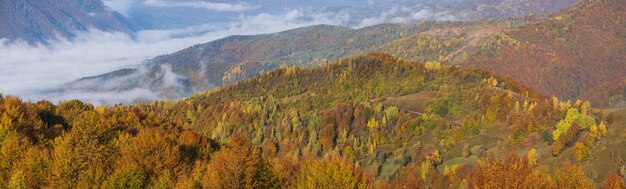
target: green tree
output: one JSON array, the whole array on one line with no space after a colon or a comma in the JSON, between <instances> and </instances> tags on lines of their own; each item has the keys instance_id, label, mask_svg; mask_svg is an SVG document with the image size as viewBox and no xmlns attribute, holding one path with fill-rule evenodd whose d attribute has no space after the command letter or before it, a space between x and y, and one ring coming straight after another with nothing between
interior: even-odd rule
<instances>
[{"instance_id":1,"label":"green tree","mask_svg":"<svg viewBox=\"0 0 626 189\"><path fill-rule=\"evenodd\" d=\"M555 131L553 133L553 141L557 141L561 135L567 132L573 122L580 117L580 114L577 109L573 108L570 108L567 112L566 117L562 120L557 123Z\"/></svg>"}]
</instances>

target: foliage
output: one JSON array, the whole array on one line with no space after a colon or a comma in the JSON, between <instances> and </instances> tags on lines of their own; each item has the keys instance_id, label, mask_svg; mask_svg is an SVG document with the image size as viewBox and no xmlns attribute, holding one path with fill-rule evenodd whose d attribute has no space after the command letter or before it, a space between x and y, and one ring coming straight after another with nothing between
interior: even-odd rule
<instances>
[{"instance_id":1,"label":"foliage","mask_svg":"<svg viewBox=\"0 0 626 189\"><path fill-rule=\"evenodd\" d=\"M441 69L441 67L442 67L440 62L430 61L429 61L425 63L425 68L429 70L437 71Z\"/></svg>"},{"instance_id":2,"label":"foliage","mask_svg":"<svg viewBox=\"0 0 626 189\"><path fill-rule=\"evenodd\" d=\"M510 154L502 160L495 159L492 155L483 161L478 162L477 166L470 174L468 180L468 184L470 188L547 188L551 186L551 181L534 170L532 165L528 162L526 158L517 158L514 154Z\"/></svg>"},{"instance_id":3,"label":"foliage","mask_svg":"<svg viewBox=\"0 0 626 189\"><path fill-rule=\"evenodd\" d=\"M613 189L626 188L626 184L625 184L624 180L617 171L613 171L611 172L610 172L603 183L601 187L603 189Z\"/></svg>"},{"instance_id":4,"label":"foliage","mask_svg":"<svg viewBox=\"0 0 626 189\"><path fill-rule=\"evenodd\" d=\"M577 162L585 161L585 160L589 159L589 158L591 154L588 148L584 143L579 142L578 141L574 147L573 152L574 160Z\"/></svg>"},{"instance_id":5,"label":"foliage","mask_svg":"<svg viewBox=\"0 0 626 189\"><path fill-rule=\"evenodd\" d=\"M558 140L561 135L568 131L568 130L572 124L575 120L579 119L580 115L577 109L571 108L567 111L567 114L564 120L559 121L556 126L556 130L553 133L553 140Z\"/></svg>"},{"instance_id":6,"label":"foliage","mask_svg":"<svg viewBox=\"0 0 626 189\"><path fill-rule=\"evenodd\" d=\"M586 175L583 167L579 165L567 162L563 166L555 171L554 176L554 183L557 188L593 188L592 182Z\"/></svg>"},{"instance_id":7,"label":"foliage","mask_svg":"<svg viewBox=\"0 0 626 189\"><path fill-rule=\"evenodd\" d=\"M313 160L305 160L300 173L297 184L297 188L356 188L361 189L368 188L372 188L372 182L369 176L361 171L355 169L352 164L340 159L335 159L327 161Z\"/></svg>"},{"instance_id":8,"label":"foliage","mask_svg":"<svg viewBox=\"0 0 626 189\"><path fill-rule=\"evenodd\" d=\"M574 99L579 98L591 101L595 106L608 107L619 107L624 98L623 94L625 83L626 70L612 68L624 67L624 55L625 47L623 37L623 11L625 7L620 0L599 0L597 1L582 1L574 8L566 10L554 16L559 19L545 20L527 24L521 27L505 31L499 34L492 35L478 44L478 52L469 57L468 64L489 70L495 71L501 75L512 78L545 94L555 95L562 99Z\"/></svg>"},{"instance_id":9,"label":"foliage","mask_svg":"<svg viewBox=\"0 0 626 189\"><path fill-rule=\"evenodd\" d=\"M45 101L32 103L13 97L3 97L0 103L0 140L0 185L24 186L28 188L78 188L91 187L114 188L299 188L318 187L341 188L404 187L457 188L463 186L506 187L494 178L510 178L513 185L534 183L529 186L549 186L552 180L536 170L530 154L526 158L509 157L502 159L482 156L498 149L512 149L520 146L524 138L532 138L533 133L549 133L560 120L568 120L567 115L545 98L523 95L527 90L513 82L484 71L443 66L435 72L418 63L405 61L383 54L368 54L347 59L318 68L285 68L262 74L250 80L191 97L181 101L160 101L123 106L96 107L74 100L55 105ZM582 131L575 120L551 147L560 144L567 149ZM418 107L405 100L395 104L388 100L417 94L432 99ZM489 139L486 134L503 125L504 142L485 141L476 145L467 141ZM515 111L515 103L522 97L527 103ZM497 87L482 82L490 78L498 81ZM511 177L517 172L527 181ZM450 162L457 156L465 162ZM568 108L582 108L580 104ZM587 111L590 118L594 111ZM471 162L480 159L476 165Z\"/></svg>"},{"instance_id":10,"label":"foliage","mask_svg":"<svg viewBox=\"0 0 626 189\"><path fill-rule=\"evenodd\" d=\"M531 148L527 154L528 163L532 166L535 166L537 163L537 153L535 149L533 147L532 150Z\"/></svg>"}]
</instances>

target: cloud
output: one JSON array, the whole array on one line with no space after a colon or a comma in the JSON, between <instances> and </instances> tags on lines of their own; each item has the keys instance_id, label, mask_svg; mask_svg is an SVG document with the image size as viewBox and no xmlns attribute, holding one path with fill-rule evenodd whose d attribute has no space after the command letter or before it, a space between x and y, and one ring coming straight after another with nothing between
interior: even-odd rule
<instances>
[{"instance_id":1,"label":"cloud","mask_svg":"<svg viewBox=\"0 0 626 189\"><path fill-rule=\"evenodd\" d=\"M181 7L196 8L200 8L212 10L217 11L221 11L240 12L252 9L254 7L249 5L246 3L216 3L212 2L195 0L196 1L180 1L158 0L146 0L142 3L152 6L165 7Z\"/></svg>"},{"instance_id":2,"label":"cloud","mask_svg":"<svg viewBox=\"0 0 626 189\"><path fill-rule=\"evenodd\" d=\"M95 30L79 33L75 39L52 41L49 46L38 45L34 46L24 42L10 43L0 38L0 94L17 95L27 100L35 100L48 99L54 102L61 100L78 99L99 104L110 103L127 103L137 99L155 100L160 98L158 92L151 89L144 89L120 90L113 92L102 90L67 90L62 93L54 93L50 92L69 82L82 78L101 74L124 68L141 68L145 60L160 55L169 54L196 44L204 43L231 35L248 35L272 33L315 24L325 24L342 25L340 19L334 19L335 14L314 14L306 11L293 10L280 14L271 14L263 13L252 15L240 15L231 22L223 26L205 25L173 30L145 30L137 33L136 38L132 38L123 33L111 33ZM107 83L90 83L103 89L119 85L129 80L122 81L111 81ZM182 79L177 75L165 75L165 84L172 86L178 85L176 81Z\"/></svg>"},{"instance_id":3,"label":"cloud","mask_svg":"<svg viewBox=\"0 0 626 189\"><path fill-rule=\"evenodd\" d=\"M384 11L376 17L370 17L362 19L359 24L355 27L360 28L385 23L408 24L423 20L440 20L453 21L460 20L457 16L447 11L435 11L431 9L419 6L415 7L408 7L392 6L392 7Z\"/></svg>"},{"instance_id":4,"label":"cloud","mask_svg":"<svg viewBox=\"0 0 626 189\"><path fill-rule=\"evenodd\" d=\"M317 9L293 9L274 14L264 13L247 14L243 12L233 17L225 24L209 24L169 30L140 30L133 39L124 33L111 33L95 30L79 33L75 39L51 41L49 46L37 45L33 46L23 42L10 42L0 39L0 93L19 96L28 100L36 100L47 99L55 102L60 100L77 99L99 104L135 102L137 99L154 100L163 98L163 91L159 90L166 88L180 88L185 78L172 72L169 67L160 67L162 82L160 87L148 88L124 87L124 84L129 84L149 73L141 70L147 70L145 60L161 55L173 53L196 44L205 43L231 35L250 35L272 33L311 25L324 24L346 26L358 28L384 23L410 23L418 20L433 19L455 20L456 18L445 12L422 8L410 8L396 6L373 16L354 15L360 13L346 9L330 11ZM131 68L140 70L132 75L114 80L100 81L86 80L68 85L68 83L81 78L111 72L123 68ZM107 5L118 11L127 12L132 5L131 0L105 0ZM239 4L218 3L214 8L224 11L244 10L249 5ZM207 6L216 4L205 2L187 2L184 6L200 5ZM147 0L146 3L160 3L164 6L174 1L156 0Z\"/></svg>"},{"instance_id":5,"label":"cloud","mask_svg":"<svg viewBox=\"0 0 626 189\"><path fill-rule=\"evenodd\" d=\"M79 33L75 39L52 41L49 46L37 45L33 46L23 42L10 43L0 38L0 80L0 93L19 96L28 100L48 99L54 102L62 100L77 99L98 104L125 103L135 102L139 99L148 100L163 99L163 89L180 88L185 78L172 72L169 67L160 67L162 81L158 87L146 88L129 86L136 80L148 74L145 61L156 56L173 53L196 44L205 43L231 35L250 35L272 33L311 25L324 24L345 26L362 27L388 22L399 23L409 23L416 20L427 19L455 19L445 13L424 9L420 11L412 11L408 8L394 7L376 17L356 18L352 11L322 11L314 9L294 9L276 14L261 13L255 14L240 13L226 24L220 25L210 24L170 30L140 30L133 39L124 33L111 33L95 30ZM110 72L122 68L131 68L140 70L132 75L114 80L101 81L85 80L67 84L78 79ZM125 6L117 0L107 0L109 6L116 6L115 10L123 10Z\"/></svg>"},{"instance_id":6,"label":"cloud","mask_svg":"<svg viewBox=\"0 0 626 189\"><path fill-rule=\"evenodd\" d=\"M87 78L66 84L52 90L41 91L43 98L53 101L61 101L69 99L69 97L80 99L98 105L122 103L130 103L162 99L174 96L182 96L192 91L186 91L183 83L187 79L173 72L169 65L147 66L149 65L140 65L130 69L126 69L121 72L116 72L117 76L108 78L98 77Z\"/></svg>"}]
</instances>

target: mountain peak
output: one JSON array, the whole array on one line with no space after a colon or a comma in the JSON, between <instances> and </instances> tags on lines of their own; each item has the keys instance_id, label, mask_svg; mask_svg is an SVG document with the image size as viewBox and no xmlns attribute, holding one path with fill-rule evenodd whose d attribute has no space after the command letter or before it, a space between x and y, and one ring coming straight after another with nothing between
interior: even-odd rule
<instances>
[{"instance_id":1,"label":"mountain peak","mask_svg":"<svg viewBox=\"0 0 626 189\"><path fill-rule=\"evenodd\" d=\"M0 23L4 23L0 30L0 38L6 38L12 41L25 41L31 44L41 43L46 44L51 40L70 39L76 37L79 33L94 29L110 32L122 32L131 34L138 29L134 26L121 15L108 9L100 0L66 0L62 1L52 0L10 0L0 2Z\"/></svg>"}]
</instances>

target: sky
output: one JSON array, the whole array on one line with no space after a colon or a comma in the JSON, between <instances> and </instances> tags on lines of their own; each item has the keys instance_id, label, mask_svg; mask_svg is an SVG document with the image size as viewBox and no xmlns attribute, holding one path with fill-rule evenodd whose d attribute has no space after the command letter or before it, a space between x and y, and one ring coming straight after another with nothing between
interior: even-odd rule
<instances>
[{"instance_id":1,"label":"sky","mask_svg":"<svg viewBox=\"0 0 626 189\"><path fill-rule=\"evenodd\" d=\"M76 98L90 102L106 99L110 99L112 103L124 102L130 94L64 94L60 96L52 96L44 92L84 77L99 75L122 68L138 67L147 59L160 55L172 53L196 44L204 43L231 35L247 35L271 33L310 25L325 24L359 28L384 23L409 23L422 19L457 20L458 18L444 11L429 8L419 4L404 6L396 0L363 0L331 1L327 0L309 1L287 0L211 1L189 0L105 0L105 5L143 26L144 30L138 31L135 38L123 33L111 33L93 30L81 33L74 39L53 41L48 45L30 45L24 42L8 42L5 38L0 40L0 93L7 95L18 95L24 99L34 101L45 99L55 102ZM360 5L355 7L350 4Z\"/></svg>"}]
</instances>

